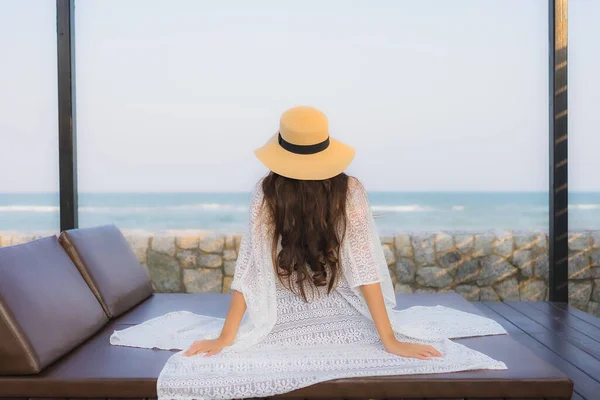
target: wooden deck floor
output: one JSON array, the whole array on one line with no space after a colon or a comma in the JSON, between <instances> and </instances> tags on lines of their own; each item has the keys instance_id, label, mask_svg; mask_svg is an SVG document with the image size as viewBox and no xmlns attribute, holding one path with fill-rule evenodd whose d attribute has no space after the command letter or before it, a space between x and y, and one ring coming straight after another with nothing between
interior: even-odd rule
<instances>
[{"instance_id":1,"label":"wooden deck floor","mask_svg":"<svg viewBox=\"0 0 600 400\"><path fill-rule=\"evenodd\" d=\"M473 302L484 314L500 323L514 339L526 346L537 355L563 372L574 382L574 389L573 400L600 400L600 319L577 309L564 303L536 302Z\"/></svg>"}]
</instances>

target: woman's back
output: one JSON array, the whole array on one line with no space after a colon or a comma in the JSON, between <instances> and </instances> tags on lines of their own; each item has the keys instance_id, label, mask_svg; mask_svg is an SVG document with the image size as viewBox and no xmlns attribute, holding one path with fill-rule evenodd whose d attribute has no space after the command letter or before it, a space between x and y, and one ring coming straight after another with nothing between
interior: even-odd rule
<instances>
[{"instance_id":1,"label":"woman's back","mask_svg":"<svg viewBox=\"0 0 600 400\"><path fill-rule=\"evenodd\" d=\"M258 264L271 266L279 284L306 300L316 293L331 293L335 288L354 289L361 285L380 282L385 299L392 308L395 304L395 294L365 189L357 178L343 174L330 179L312 182L293 180L271 172L268 176L258 181L254 187L251 209L253 215L248 233L252 235L254 244L261 242L262 251L253 251Z\"/></svg>"},{"instance_id":2,"label":"woman's back","mask_svg":"<svg viewBox=\"0 0 600 400\"><path fill-rule=\"evenodd\" d=\"M307 297L306 301L299 295L291 291L280 282L276 282L277 318L272 330L258 346L271 348L280 347L318 347L358 343L375 343L379 341L378 335L373 323L350 304L340 291L349 289L347 282L343 279L336 289L328 293L326 287L306 288Z\"/></svg>"},{"instance_id":3,"label":"woman's back","mask_svg":"<svg viewBox=\"0 0 600 400\"><path fill-rule=\"evenodd\" d=\"M357 180L343 173L324 180L299 180L286 177L272 171L257 183L255 193L260 199L260 222L267 225L266 238L271 248L271 257L278 279L301 297L306 298L309 290L325 286L331 291L342 275L341 260L341 247L347 226L347 210L348 196L352 188L358 184Z\"/></svg>"}]
</instances>

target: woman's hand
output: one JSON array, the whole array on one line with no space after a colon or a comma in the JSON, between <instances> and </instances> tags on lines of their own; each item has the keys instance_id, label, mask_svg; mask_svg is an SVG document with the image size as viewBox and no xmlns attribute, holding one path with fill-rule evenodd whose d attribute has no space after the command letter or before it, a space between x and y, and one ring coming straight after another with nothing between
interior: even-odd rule
<instances>
[{"instance_id":1,"label":"woman's hand","mask_svg":"<svg viewBox=\"0 0 600 400\"><path fill-rule=\"evenodd\" d=\"M432 357L442 357L441 353L433 347L428 345L415 344L398 341L395 336L391 325L381 289L380 283L373 283L359 286L367 304L377 330L386 350L390 353L405 357L416 358L426 360Z\"/></svg>"},{"instance_id":2,"label":"woman's hand","mask_svg":"<svg viewBox=\"0 0 600 400\"><path fill-rule=\"evenodd\" d=\"M210 340L202 340L194 342L190 347L184 354L186 356L192 356L196 355L200 353L206 353L203 357L208 357L214 355L218 353L225 347L231 344L226 342L225 340L221 338Z\"/></svg>"},{"instance_id":3,"label":"woman's hand","mask_svg":"<svg viewBox=\"0 0 600 400\"><path fill-rule=\"evenodd\" d=\"M442 354L438 350L431 346L427 345L418 344L403 342L394 339L388 343L384 344L386 351L390 353L398 355L404 357L416 358L426 360L432 357L442 357Z\"/></svg>"},{"instance_id":4,"label":"woman's hand","mask_svg":"<svg viewBox=\"0 0 600 400\"><path fill-rule=\"evenodd\" d=\"M220 335L217 339L209 340L203 340L195 341L184 354L186 356L192 356L201 353L206 353L205 357L211 356L218 353L224 348L233 344L237 332L244 313L247 307L243 294L235 289L233 292L229 310Z\"/></svg>"}]
</instances>

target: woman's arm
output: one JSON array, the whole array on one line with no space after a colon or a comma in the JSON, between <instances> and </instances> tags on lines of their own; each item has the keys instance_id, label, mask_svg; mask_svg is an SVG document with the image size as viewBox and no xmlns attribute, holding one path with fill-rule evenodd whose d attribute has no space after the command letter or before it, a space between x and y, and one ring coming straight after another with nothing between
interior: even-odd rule
<instances>
[{"instance_id":1,"label":"woman's arm","mask_svg":"<svg viewBox=\"0 0 600 400\"><path fill-rule=\"evenodd\" d=\"M246 310L246 303L243 295L241 292L234 290L232 296L229 309L220 337L224 342L226 347L232 344L236 335L243 316Z\"/></svg>"},{"instance_id":2,"label":"woman's arm","mask_svg":"<svg viewBox=\"0 0 600 400\"><path fill-rule=\"evenodd\" d=\"M263 196L261 187L262 179L254 185L252 192L252 199L250 207L249 219L246 234L243 235L239 244L238 254L231 284L232 297L224 325L219 338L212 340L202 340L194 342L190 348L185 352L186 357L200 353L206 353L206 357L220 352L222 348L233 344L247 306L243 293L247 274L254 268L253 247L252 243L253 241L254 227L262 206L263 200Z\"/></svg>"},{"instance_id":3,"label":"woman's arm","mask_svg":"<svg viewBox=\"0 0 600 400\"><path fill-rule=\"evenodd\" d=\"M380 284L378 283L372 283L374 284L361 285L360 288L368 306L371 315L377 330L381 339L384 344L384 346L392 341L396 340L387 312Z\"/></svg>"},{"instance_id":4,"label":"woman's arm","mask_svg":"<svg viewBox=\"0 0 600 400\"><path fill-rule=\"evenodd\" d=\"M246 310L246 303L243 294L237 290L233 290L233 292L229 308L223 328L220 335L217 339L209 340L202 340L194 342L188 350L184 353L187 357L201 353L206 353L205 356L211 356L220 352L223 348L232 344L239 328L242 318Z\"/></svg>"},{"instance_id":5,"label":"woman's arm","mask_svg":"<svg viewBox=\"0 0 600 400\"><path fill-rule=\"evenodd\" d=\"M410 357L422 359L427 359L431 357L442 357L441 353L432 346L397 341L390 322L380 284L374 283L359 286L366 302L375 325L386 351L405 357Z\"/></svg>"}]
</instances>

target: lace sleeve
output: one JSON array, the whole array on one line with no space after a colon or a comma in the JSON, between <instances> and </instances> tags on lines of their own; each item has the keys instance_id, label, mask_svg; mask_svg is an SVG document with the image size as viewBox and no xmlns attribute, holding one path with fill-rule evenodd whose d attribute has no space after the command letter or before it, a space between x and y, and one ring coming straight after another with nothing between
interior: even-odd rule
<instances>
[{"instance_id":1,"label":"lace sleeve","mask_svg":"<svg viewBox=\"0 0 600 400\"><path fill-rule=\"evenodd\" d=\"M347 224L345 237L343 266L344 275L350 287L355 289L359 286L379 282L382 287L382 291L389 304L395 303L395 295L389 272L367 195L366 191L360 182L355 178L350 178L349 182L347 202L346 206L347 212Z\"/></svg>"},{"instance_id":2,"label":"lace sleeve","mask_svg":"<svg viewBox=\"0 0 600 400\"><path fill-rule=\"evenodd\" d=\"M233 277L231 285L231 290L235 290L244 293L244 290L242 282L244 282L244 278L253 265L254 261L253 252L253 239L254 229L257 223L257 219L259 214L263 199L261 185L262 181L261 179L253 188L249 213L249 219L247 229L241 240Z\"/></svg>"},{"instance_id":3,"label":"lace sleeve","mask_svg":"<svg viewBox=\"0 0 600 400\"><path fill-rule=\"evenodd\" d=\"M231 289L243 293L247 308L233 343L229 349L241 349L248 348L261 341L271 331L277 320L277 306L275 276L271 255L271 244L269 227L267 215L262 209L264 195L262 189L262 179L253 187L247 231L241 240L238 257L231 286Z\"/></svg>"}]
</instances>

